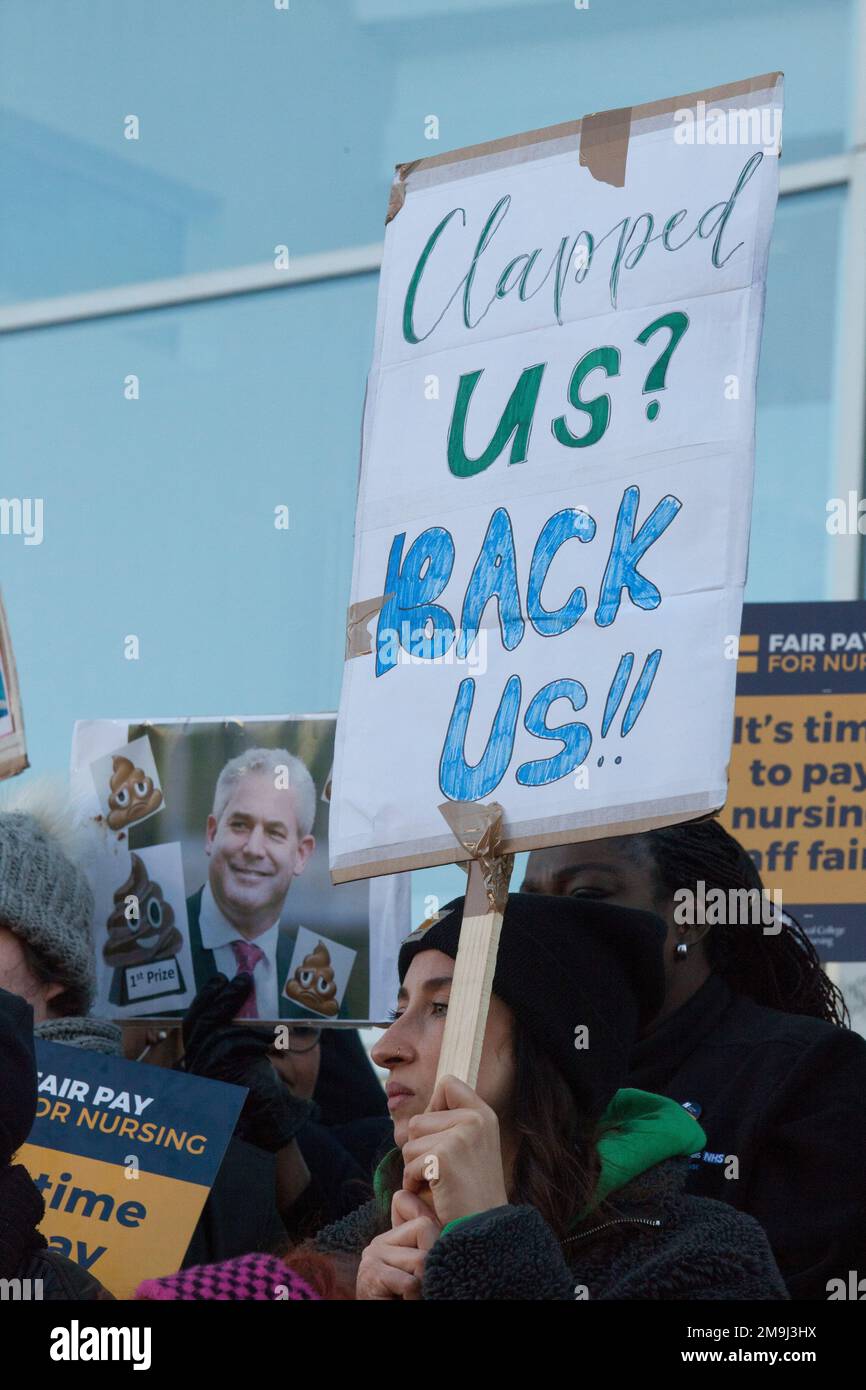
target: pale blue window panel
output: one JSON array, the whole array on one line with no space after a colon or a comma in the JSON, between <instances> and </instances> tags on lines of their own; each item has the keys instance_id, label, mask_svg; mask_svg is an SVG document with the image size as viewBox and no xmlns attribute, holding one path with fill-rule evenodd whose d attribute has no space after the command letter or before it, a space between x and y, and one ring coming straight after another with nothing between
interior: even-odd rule
<instances>
[{"instance_id":1,"label":"pale blue window panel","mask_svg":"<svg viewBox=\"0 0 866 1390\"><path fill-rule=\"evenodd\" d=\"M276 11L269 0L153 0L141 4L108 0L5 0L0 10L0 168L5 205L0 227L0 294L5 302L269 261L280 244L294 255L380 241L393 163L604 109L690 91L782 67L787 75L785 161L794 162L840 152L849 145L848 117L853 87L853 0L727 0L723 6L686 0L595 0L582 12L567 0L292 0L289 11ZM140 139L124 139L124 118L138 116ZM439 141L425 139L425 116L439 118Z\"/></svg>"},{"instance_id":2,"label":"pale blue window panel","mask_svg":"<svg viewBox=\"0 0 866 1390\"><path fill-rule=\"evenodd\" d=\"M0 338L0 417L3 421L3 495L44 499L44 542L27 547L22 536L0 536L0 576L16 653L31 760L40 771L66 768L74 718L118 716L256 714L334 710L339 698L350 574L361 413L375 311L376 277L367 277ZM130 633L140 637L140 660L124 660L122 639ZM130 373L140 377L140 398L127 401L123 383ZM289 507L289 531L274 529L275 506Z\"/></svg>"},{"instance_id":3,"label":"pale blue window panel","mask_svg":"<svg viewBox=\"0 0 866 1390\"><path fill-rule=\"evenodd\" d=\"M766 313L758 379L756 473L747 601L789 601L830 598L827 573L829 545L826 503L832 492L836 421L837 345L842 229L847 191L838 188L787 196L778 205L769 261Z\"/></svg>"}]
</instances>

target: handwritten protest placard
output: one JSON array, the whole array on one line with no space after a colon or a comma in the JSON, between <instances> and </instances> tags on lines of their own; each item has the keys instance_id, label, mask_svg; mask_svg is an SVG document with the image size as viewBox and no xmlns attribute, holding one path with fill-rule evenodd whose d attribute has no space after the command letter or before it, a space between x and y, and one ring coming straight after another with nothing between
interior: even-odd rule
<instances>
[{"instance_id":1,"label":"handwritten protest placard","mask_svg":"<svg viewBox=\"0 0 866 1390\"><path fill-rule=\"evenodd\" d=\"M650 827L711 812L724 803L751 506L756 378L769 239L778 187L782 77L772 74L719 89L600 116L399 167L389 210L372 369L365 410L352 587L330 827L331 871L337 881L466 858L436 809L441 802L495 799L504 809L502 851Z\"/></svg>"},{"instance_id":2,"label":"handwritten protest placard","mask_svg":"<svg viewBox=\"0 0 866 1390\"><path fill-rule=\"evenodd\" d=\"M19 774L29 766L25 743L23 721L15 661L3 601L0 596L0 780Z\"/></svg>"},{"instance_id":3,"label":"handwritten protest placard","mask_svg":"<svg viewBox=\"0 0 866 1390\"><path fill-rule=\"evenodd\" d=\"M244 1088L36 1039L38 1077L37 1117L27 1143L17 1153L41 1192L47 1209L40 1229L51 1247L88 1269L116 1297L129 1297L143 1279L174 1272L180 1265L246 1097Z\"/></svg>"}]
</instances>

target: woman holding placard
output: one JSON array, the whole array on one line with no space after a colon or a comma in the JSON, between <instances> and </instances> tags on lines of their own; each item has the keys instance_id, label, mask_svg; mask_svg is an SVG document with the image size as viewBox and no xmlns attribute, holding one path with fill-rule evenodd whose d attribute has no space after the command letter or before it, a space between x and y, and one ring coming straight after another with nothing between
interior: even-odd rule
<instances>
[{"instance_id":1,"label":"woman holding placard","mask_svg":"<svg viewBox=\"0 0 866 1390\"><path fill-rule=\"evenodd\" d=\"M401 987L395 1018L372 1053L389 1072L387 1091L398 1146L377 1168L374 1199L286 1256L286 1262L327 1298L456 1300L689 1299L787 1299L786 1291L761 1227L725 1204L683 1195L689 1154L704 1145L703 1130L682 1107L657 1095L621 1089L635 1037L662 1004L664 924L651 914L531 895L511 895L506 908L477 1087L436 1075L462 921L463 899L457 899L403 944L399 960ZM184 1297L189 1271L142 1291L146 1297ZM262 1285L278 1285L279 1262L262 1256Z\"/></svg>"},{"instance_id":2,"label":"woman holding placard","mask_svg":"<svg viewBox=\"0 0 866 1390\"><path fill-rule=\"evenodd\" d=\"M646 1093L623 1089L632 1038L660 1006L663 989L660 922L649 914L513 894L506 910L477 1090L453 1078L435 1079L464 902L456 899L432 925L409 938L400 953L401 990L394 1022L374 1049L374 1059L389 1070L388 1094L398 1148L378 1171L376 1200L318 1236L318 1249L359 1254L357 1298L492 1299L719 1298L784 1299L785 1290L761 1228L721 1204L683 1196L688 1154L704 1144L701 1128L679 1105Z\"/></svg>"}]
</instances>

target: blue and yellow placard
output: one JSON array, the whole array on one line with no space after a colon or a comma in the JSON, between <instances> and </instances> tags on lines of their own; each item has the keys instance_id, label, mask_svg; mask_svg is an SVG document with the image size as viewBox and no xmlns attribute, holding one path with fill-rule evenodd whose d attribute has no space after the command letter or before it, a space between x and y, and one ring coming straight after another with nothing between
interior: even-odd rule
<instances>
[{"instance_id":1,"label":"blue and yellow placard","mask_svg":"<svg viewBox=\"0 0 866 1390\"><path fill-rule=\"evenodd\" d=\"M37 1040L38 1093L37 1116L28 1141L17 1153L42 1193L47 1208L40 1229L49 1245L90 1270L117 1298L129 1297L141 1280L175 1271L180 1265L247 1094L245 1088Z\"/></svg>"},{"instance_id":2,"label":"blue and yellow placard","mask_svg":"<svg viewBox=\"0 0 866 1390\"><path fill-rule=\"evenodd\" d=\"M781 894L781 905L802 924L825 962L854 962L866 960L866 914L863 909L866 859L866 601L851 601L747 604L744 609L738 661L736 709L728 800L721 819L754 858L767 889Z\"/></svg>"}]
</instances>

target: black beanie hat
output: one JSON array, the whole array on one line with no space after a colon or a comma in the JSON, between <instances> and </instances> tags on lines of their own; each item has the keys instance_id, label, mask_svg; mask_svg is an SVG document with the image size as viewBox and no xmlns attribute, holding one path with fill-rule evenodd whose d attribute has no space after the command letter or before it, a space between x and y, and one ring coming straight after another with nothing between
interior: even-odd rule
<instances>
[{"instance_id":1,"label":"black beanie hat","mask_svg":"<svg viewBox=\"0 0 866 1390\"><path fill-rule=\"evenodd\" d=\"M640 1032L661 1009L665 988L662 948L666 933L664 922L654 914L599 902L532 894L510 894L505 912L492 988L566 1078L584 1115L598 1117L627 1078L631 1051ZM424 950L437 950L456 959L465 900L460 896L447 905L431 925L419 929L402 943L398 963L401 985L414 956ZM583 1024L589 1032L578 1039L577 1030Z\"/></svg>"},{"instance_id":2,"label":"black beanie hat","mask_svg":"<svg viewBox=\"0 0 866 1390\"><path fill-rule=\"evenodd\" d=\"M35 1119L37 1100L37 1079L33 1035L33 1010L29 1003L21 997L0 988L0 1169L7 1167L16 1151L28 1138Z\"/></svg>"}]
</instances>

